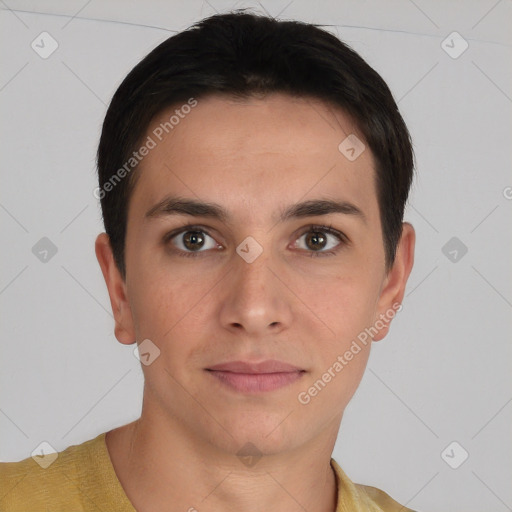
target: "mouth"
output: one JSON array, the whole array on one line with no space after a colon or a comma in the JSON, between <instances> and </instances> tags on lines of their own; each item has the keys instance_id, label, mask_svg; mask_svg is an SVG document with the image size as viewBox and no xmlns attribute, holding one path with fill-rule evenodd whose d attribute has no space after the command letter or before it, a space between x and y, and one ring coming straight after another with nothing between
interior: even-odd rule
<instances>
[{"instance_id":1,"label":"mouth","mask_svg":"<svg viewBox=\"0 0 512 512\"><path fill-rule=\"evenodd\" d=\"M302 377L306 370L302 369L284 362L273 360L269 360L258 363L239 361L234 361L220 364L204 369L215 378L232 390L244 393L253 393L273 391L284 387L296 381Z\"/></svg>"}]
</instances>

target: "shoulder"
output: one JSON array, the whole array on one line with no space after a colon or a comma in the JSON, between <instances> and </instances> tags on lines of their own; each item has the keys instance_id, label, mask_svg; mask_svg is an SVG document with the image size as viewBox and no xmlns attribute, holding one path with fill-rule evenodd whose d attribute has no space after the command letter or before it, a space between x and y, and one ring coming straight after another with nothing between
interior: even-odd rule
<instances>
[{"instance_id":1,"label":"shoulder","mask_svg":"<svg viewBox=\"0 0 512 512\"><path fill-rule=\"evenodd\" d=\"M355 484L356 487L360 495L363 495L378 506L383 512L415 512L412 510L402 505L389 496L387 493L375 487L359 484Z\"/></svg>"},{"instance_id":2,"label":"shoulder","mask_svg":"<svg viewBox=\"0 0 512 512\"><path fill-rule=\"evenodd\" d=\"M353 483L334 459L331 459L331 465L336 475L338 488L338 504L336 512L346 510L376 512L414 512L414 511L402 505L389 496L387 493L375 487Z\"/></svg>"},{"instance_id":3,"label":"shoulder","mask_svg":"<svg viewBox=\"0 0 512 512\"><path fill-rule=\"evenodd\" d=\"M8 462L0 463L0 510L14 512L38 509L37 506L47 506L52 503L56 504L64 504L69 507L82 502L84 477L94 469L94 462L95 454L101 447L101 443L105 434L103 433L95 438L78 445L71 446L61 452L38 456L30 457L18 462Z\"/></svg>"}]
</instances>

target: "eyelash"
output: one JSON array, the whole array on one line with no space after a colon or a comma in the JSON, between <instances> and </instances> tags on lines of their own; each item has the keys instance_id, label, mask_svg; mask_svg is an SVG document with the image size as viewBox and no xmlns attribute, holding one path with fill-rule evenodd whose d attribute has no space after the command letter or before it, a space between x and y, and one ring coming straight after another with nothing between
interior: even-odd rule
<instances>
[{"instance_id":1,"label":"eyelash","mask_svg":"<svg viewBox=\"0 0 512 512\"><path fill-rule=\"evenodd\" d=\"M336 249L324 252L322 251L310 251L310 257L319 257L335 255L344 245L348 244L348 239L343 233L335 229L330 225L309 225L297 238L297 240L305 234L312 232L317 232L328 233L338 238L340 244ZM207 235L213 238L209 233L208 230L201 226L190 224L188 224L165 235L163 240L166 245L174 238L189 231L198 231ZM196 257L200 256L207 251L185 252L179 249L172 249L174 253L181 257Z\"/></svg>"}]
</instances>

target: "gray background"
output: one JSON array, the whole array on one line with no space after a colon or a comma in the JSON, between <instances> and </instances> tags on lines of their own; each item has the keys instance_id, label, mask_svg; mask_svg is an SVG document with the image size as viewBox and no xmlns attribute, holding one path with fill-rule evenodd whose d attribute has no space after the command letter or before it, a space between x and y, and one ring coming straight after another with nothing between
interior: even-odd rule
<instances>
[{"instance_id":1,"label":"gray background","mask_svg":"<svg viewBox=\"0 0 512 512\"><path fill-rule=\"evenodd\" d=\"M94 237L103 230L98 202L92 194L96 184L94 159L102 119L113 92L130 69L158 43L204 16L248 5L282 18L325 24L364 57L389 83L414 139L418 172L406 217L417 230L416 263L410 279L403 311L396 317L389 336L374 346L365 377L346 412L333 456L354 481L380 487L403 504L421 511L512 510L512 466L510 429L512 416L511 328L512 286L510 212L512 208L511 143L512 63L511 38L512 0L448 1L423 0L316 2L294 0L235 3L219 1L94 1L47 2L5 0L0 3L1 65L0 88L2 154L0 204L2 263L0 270L1 345L0 460L24 459L44 440L59 451L140 416L143 376L131 347L116 342L108 294L94 254ZM45 30L58 42L58 49L45 60L30 45ZM456 30L470 46L454 59L441 43ZM48 237L59 251L43 263L31 250L42 237ZM444 42L457 54L465 42L450 37ZM464 449L470 456L457 470L447 465L461 460ZM442 459L442 452L455 440L459 444ZM442 249L453 236L455 245ZM462 256L462 242L469 251Z\"/></svg>"}]
</instances>

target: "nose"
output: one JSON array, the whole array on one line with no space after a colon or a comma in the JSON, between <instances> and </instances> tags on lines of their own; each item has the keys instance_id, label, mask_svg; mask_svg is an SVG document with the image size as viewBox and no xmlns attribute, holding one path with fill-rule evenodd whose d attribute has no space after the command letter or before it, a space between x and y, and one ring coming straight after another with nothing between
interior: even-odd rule
<instances>
[{"instance_id":1,"label":"nose","mask_svg":"<svg viewBox=\"0 0 512 512\"><path fill-rule=\"evenodd\" d=\"M269 252L263 250L263 253L250 263L236 253L234 257L233 266L223 283L220 319L223 327L231 331L256 337L260 335L276 334L290 326L293 314L290 293L279 277L279 266L272 259Z\"/></svg>"}]
</instances>

